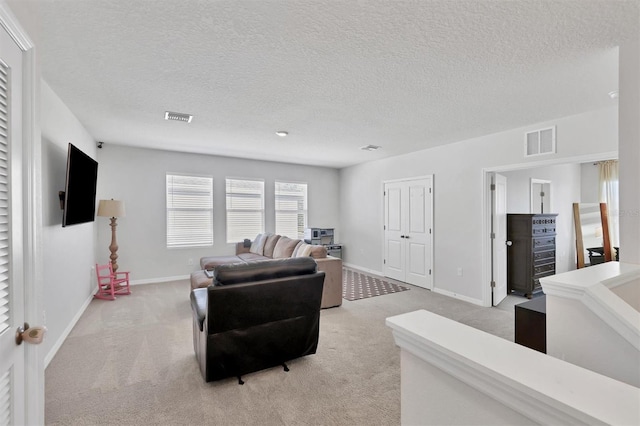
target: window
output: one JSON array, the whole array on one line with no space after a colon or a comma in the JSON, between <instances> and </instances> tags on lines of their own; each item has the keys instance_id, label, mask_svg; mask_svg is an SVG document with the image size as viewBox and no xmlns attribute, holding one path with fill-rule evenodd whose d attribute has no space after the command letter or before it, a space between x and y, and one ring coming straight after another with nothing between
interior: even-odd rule
<instances>
[{"instance_id":1,"label":"window","mask_svg":"<svg viewBox=\"0 0 640 426\"><path fill-rule=\"evenodd\" d=\"M301 239L304 237L304 230L307 225L307 183L275 182L275 210L276 234Z\"/></svg>"},{"instance_id":2,"label":"window","mask_svg":"<svg viewBox=\"0 0 640 426\"><path fill-rule=\"evenodd\" d=\"M242 242L245 238L252 239L257 235L264 232L264 181L260 180L248 180L232 179L226 178L226 202L227 224L227 243Z\"/></svg>"},{"instance_id":3,"label":"window","mask_svg":"<svg viewBox=\"0 0 640 426\"><path fill-rule=\"evenodd\" d=\"M166 174L167 238L167 248L207 246L213 245L213 204L212 189L213 179L208 177Z\"/></svg>"}]
</instances>

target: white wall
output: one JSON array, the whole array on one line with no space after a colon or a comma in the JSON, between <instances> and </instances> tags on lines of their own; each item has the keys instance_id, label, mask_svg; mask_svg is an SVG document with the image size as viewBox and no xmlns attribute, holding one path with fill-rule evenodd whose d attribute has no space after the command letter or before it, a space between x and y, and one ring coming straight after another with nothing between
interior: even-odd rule
<instances>
[{"instance_id":1,"label":"white wall","mask_svg":"<svg viewBox=\"0 0 640 426\"><path fill-rule=\"evenodd\" d=\"M600 203L599 194L599 170L597 164L591 162L581 164L581 193L579 202L584 203Z\"/></svg>"},{"instance_id":2,"label":"white wall","mask_svg":"<svg viewBox=\"0 0 640 426\"><path fill-rule=\"evenodd\" d=\"M617 106L608 108L473 139L342 169L340 173L342 191L340 196L341 226L341 242L345 244L344 259L346 263L374 271L382 271L383 251L383 214L382 181L387 180L434 174L434 290L483 304L483 277L483 215L484 197L483 178L485 169L499 169L511 165L539 165L542 160L560 162L565 158L584 157L617 151ZM524 132L557 125L557 153L551 156L524 158L523 149ZM456 270L463 267L463 276L457 276Z\"/></svg>"},{"instance_id":3,"label":"white wall","mask_svg":"<svg viewBox=\"0 0 640 426\"><path fill-rule=\"evenodd\" d=\"M530 213L530 182L531 178L551 181L551 209L545 205L545 212L558 214L556 224L556 273L564 272L575 268L575 243L572 202L580 202L580 193L581 185L579 164L565 164L500 173L507 178L507 213Z\"/></svg>"},{"instance_id":4,"label":"white wall","mask_svg":"<svg viewBox=\"0 0 640 426\"><path fill-rule=\"evenodd\" d=\"M619 126L620 130L620 158L619 162L620 196L620 213L619 217L620 235L620 261L640 264L640 190L640 135L640 81L640 40L637 38L619 48L620 64L619 68L620 106Z\"/></svg>"},{"instance_id":5,"label":"white wall","mask_svg":"<svg viewBox=\"0 0 640 426\"><path fill-rule=\"evenodd\" d=\"M638 286L640 282L640 265L620 262L609 262L544 278L541 283L546 294L547 354L640 388L640 313L637 308L638 301L630 303L625 299L639 295Z\"/></svg>"},{"instance_id":6,"label":"white wall","mask_svg":"<svg viewBox=\"0 0 640 426\"><path fill-rule=\"evenodd\" d=\"M638 363L638 350L634 347L617 332L604 322L579 300L572 300L556 296L547 295L546 300L547 322L547 353L552 356L564 360L607 376L630 384L636 387L640 387L640 363Z\"/></svg>"},{"instance_id":7,"label":"white wall","mask_svg":"<svg viewBox=\"0 0 640 426\"><path fill-rule=\"evenodd\" d=\"M199 259L204 256L235 254L235 244L226 244L225 177L265 179L265 203L266 231L275 232L274 201L274 180L288 180L308 183L308 222L310 226L335 228L339 238L341 230L338 205L339 175L336 169L175 152L125 147L105 143L103 148L98 150L99 173L98 186L98 199L119 199L125 202L127 216L118 220L117 235L120 270L129 270L133 281L146 282L165 278L185 276L198 269ZM165 177L167 172L213 176L214 218L214 246L201 248L166 249L166 214ZM98 260L108 261L111 236L108 218L98 218ZM194 263L189 266L189 258Z\"/></svg>"},{"instance_id":8,"label":"white wall","mask_svg":"<svg viewBox=\"0 0 640 426\"><path fill-rule=\"evenodd\" d=\"M62 228L62 213L58 197L58 191L64 190L68 143L72 143L92 158L96 159L96 146L94 140L66 106L43 80L41 87L42 170L42 214L43 222L42 239L43 265L45 280L43 288L43 301L48 334L44 342L45 364L49 361L91 299L96 285L94 276L96 229L95 223L86 223Z\"/></svg>"}]
</instances>

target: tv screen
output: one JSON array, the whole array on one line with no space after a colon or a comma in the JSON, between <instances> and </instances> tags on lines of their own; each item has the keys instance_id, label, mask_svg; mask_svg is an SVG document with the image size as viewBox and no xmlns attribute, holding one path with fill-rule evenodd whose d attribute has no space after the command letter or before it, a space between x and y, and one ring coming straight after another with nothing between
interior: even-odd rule
<instances>
[{"instance_id":1,"label":"tv screen","mask_svg":"<svg viewBox=\"0 0 640 426\"><path fill-rule=\"evenodd\" d=\"M62 227L66 226L95 221L96 192L98 163L69 142L67 161L65 190L63 208L63 216Z\"/></svg>"}]
</instances>

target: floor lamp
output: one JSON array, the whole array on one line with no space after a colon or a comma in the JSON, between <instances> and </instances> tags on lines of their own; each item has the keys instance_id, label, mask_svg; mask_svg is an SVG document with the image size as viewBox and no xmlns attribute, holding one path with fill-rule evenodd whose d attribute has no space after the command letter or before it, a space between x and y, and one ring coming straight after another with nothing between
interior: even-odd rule
<instances>
[{"instance_id":1,"label":"floor lamp","mask_svg":"<svg viewBox=\"0 0 640 426\"><path fill-rule=\"evenodd\" d=\"M116 228L117 224L116 221L118 217L125 217L125 207L123 201L110 199L112 200L100 200L98 208L97 216L104 217L110 217L110 224L112 232L112 237L109 249L111 253L110 257L113 271L115 273L118 268L117 260L118 256L117 253L118 247L116 239Z\"/></svg>"}]
</instances>

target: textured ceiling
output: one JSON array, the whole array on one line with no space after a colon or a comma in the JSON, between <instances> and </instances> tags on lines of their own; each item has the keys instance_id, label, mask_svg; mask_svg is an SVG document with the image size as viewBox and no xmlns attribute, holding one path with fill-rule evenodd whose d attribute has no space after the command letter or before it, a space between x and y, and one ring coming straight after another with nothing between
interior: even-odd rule
<instances>
[{"instance_id":1,"label":"textured ceiling","mask_svg":"<svg viewBox=\"0 0 640 426\"><path fill-rule=\"evenodd\" d=\"M431 147L608 106L614 102L606 94L617 89L617 46L638 33L638 1L603 1L555 1L304 0L208 1L200 0L25 0L38 22L43 77L97 140L115 144L339 167ZM194 114L193 123L169 122L162 119L166 110ZM383 146L373 153L358 149L368 144ZM290 131L286 139L275 135L276 130Z\"/></svg>"}]
</instances>

